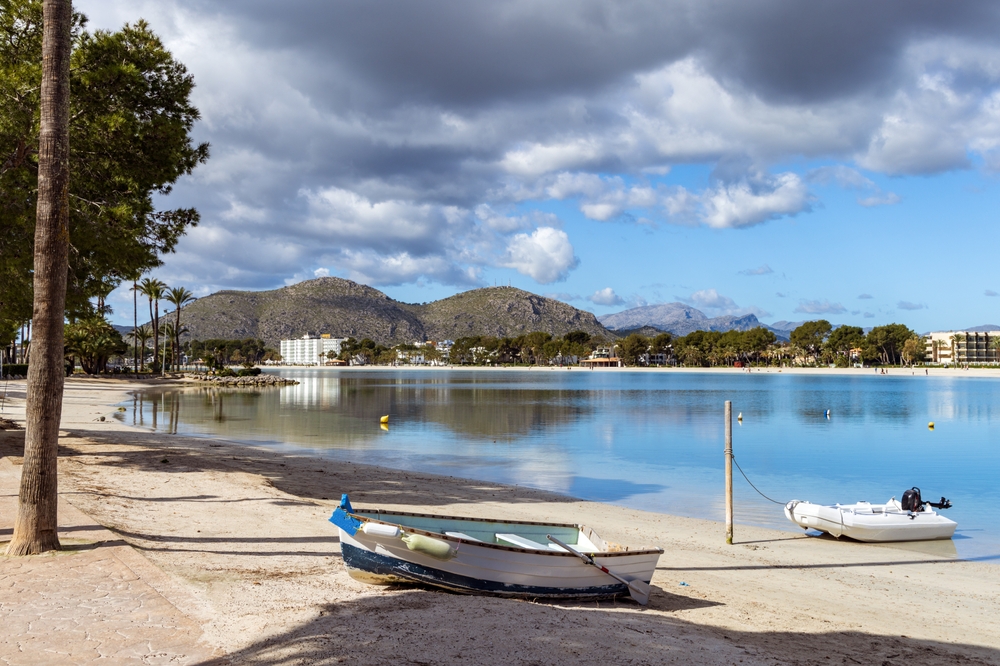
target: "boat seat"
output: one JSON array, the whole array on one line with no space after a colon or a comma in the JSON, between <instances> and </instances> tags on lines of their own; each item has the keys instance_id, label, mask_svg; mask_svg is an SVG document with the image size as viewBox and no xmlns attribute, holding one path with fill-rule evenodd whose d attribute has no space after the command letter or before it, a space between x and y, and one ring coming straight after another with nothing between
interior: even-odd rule
<instances>
[{"instance_id":1,"label":"boat seat","mask_svg":"<svg viewBox=\"0 0 1000 666\"><path fill-rule=\"evenodd\" d=\"M495 536L498 542L530 550L549 550L548 546L514 534L506 533L497 533Z\"/></svg>"},{"instance_id":2,"label":"boat seat","mask_svg":"<svg viewBox=\"0 0 1000 666\"><path fill-rule=\"evenodd\" d=\"M482 543L482 541L466 534L459 532L455 532L447 531L443 533L446 534L445 535L470 541Z\"/></svg>"}]
</instances>

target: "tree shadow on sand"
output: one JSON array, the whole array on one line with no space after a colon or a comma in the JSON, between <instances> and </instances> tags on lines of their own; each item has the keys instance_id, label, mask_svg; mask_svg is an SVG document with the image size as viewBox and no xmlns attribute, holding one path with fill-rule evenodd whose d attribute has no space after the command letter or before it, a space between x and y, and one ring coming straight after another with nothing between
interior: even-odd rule
<instances>
[{"instance_id":1,"label":"tree shadow on sand","mask_svg":"<svg viewBox=\"0 0 1000 666\"><path fill-rule=\"evenodd\" d=\"M62 439L59 454L63 460L86 454L88 465L111 465L118 468L174 473L197 472L242 472L260 475L277 489L305 500L337 500L342 493L348 493L356 505L410 505L422 507L494 500L508 503L577 502L577 498L518 486L504 486L495 483L309 457L219 440L197 439L151 433L133 433L118 431L106 434L89 430L72 430ZM23 449L23 433L20 446L10 441L0 442L0 455L20 456ZM434 493L427 492L428 481L446 479L446 491Z\"/></svg>"},{"instance_id":2,"label":"tree shadow on sand","mask_svg":"<svg viewBox=\"0 0 1000 666\"><path fill-rule=\"evenodd\" d=\"M683 615L711 607L713 603L655 590L649 609L642 609L627 601L580 604L545 604L494 598L475 598L419 589L395 590L389 589L348 602L326 605L313 620L252 644L229 655L206 662L202 666L241 664L280 666L295 664L453 664L654 664L673 663L698 664L779 663L812 664L996 664L1000 651L975 646L950 644L904 636L885 636L860 632L810 633L789 631L747 632L702 626L683 619Z\"/></svg>"}]
</instances>

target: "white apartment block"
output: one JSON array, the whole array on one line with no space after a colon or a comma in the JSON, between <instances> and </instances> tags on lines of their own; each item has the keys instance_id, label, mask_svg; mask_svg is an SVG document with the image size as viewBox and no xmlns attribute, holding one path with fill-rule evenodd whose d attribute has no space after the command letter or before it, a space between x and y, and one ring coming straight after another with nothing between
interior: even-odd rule
<instances>
[{"instance_id":1,"label":"white apartment block","mask_svg":"<svg viewBox=\"0 0 1000 666\"><path fill-rule=\"evenodd\" d=\"M925 357L928 362L949 365L980 364L992 364L1000 362L1000 330L983 332L955 331L933 332L926 337L927 348Z\"/></svg>"},{"instance_id":2,"label":"white apartment block","mask_svg":"<svg viewBox=\"0 0 1000 666\"><path fill-rule=\"evenodd\" d=\"M333 351L335 356L341 352L342 345L346 338L332 338L328 334L321 336L306 335L298 339L284 340L280 341L280 353L282 357L282 362L287 365L322 365L326 362L328 353Z\"/></svg>"}]
</instances>

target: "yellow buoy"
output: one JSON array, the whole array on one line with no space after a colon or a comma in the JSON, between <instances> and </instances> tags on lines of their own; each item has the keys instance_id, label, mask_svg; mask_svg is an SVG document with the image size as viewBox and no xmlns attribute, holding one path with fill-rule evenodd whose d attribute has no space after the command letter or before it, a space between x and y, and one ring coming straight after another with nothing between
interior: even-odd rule
<instances>
[{"instance_id":1,"label":"yellow buoy","mask_svg":"<svg viewBox=\"0 0 1000 666\"><path fill-rule=\"evenodd\" d=\"M935 425L933 421L931 422L929 422L928 427L930 429L934 429Z\"/></svg>"},{"instance_id":2,"label":"yellow buoy","mask_svg":"<svg viewBox=\"0 0 1000 666\"><path fill-rule=\"evenodd\" d=\"M385 415L380 418L380 423L385 424L389 423L389 415Z\"/></svg>"}]
</instances>

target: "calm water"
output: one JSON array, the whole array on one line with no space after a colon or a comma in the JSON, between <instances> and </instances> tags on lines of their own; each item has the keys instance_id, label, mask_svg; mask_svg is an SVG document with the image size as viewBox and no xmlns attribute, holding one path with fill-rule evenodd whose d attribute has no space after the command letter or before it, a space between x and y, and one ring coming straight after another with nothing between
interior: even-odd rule
<instances>
[{"instance_id":1,"label":"calm water","mask_svg":"<svg viewBox=\"0 0 1000 666\"><path fill-rule=\"evenodd\" d=\"M1000 562L1000 530L993 513L1000 504L1000 380L974 377L946 378L918 376L798 376L774 372L745 374L643 373L537 370L520 372L316 370L282 371L302 384L260 391L195 388L150 391L125 404L124 422L165 431L311 451L330 458L534 487L647 510L723 521L723 404L728 398L744 421L734 424L734 454L756 486L776 500L804 499L825 503L885 500L916 484L928 500L947 495L956 505L946 514L960 524L953 544L959 556ZM758 496L736 470L736 521L791 530L779 507ZM379 427L378 416L392 414L388 432Z\"/></svg>"}]
</instances>

